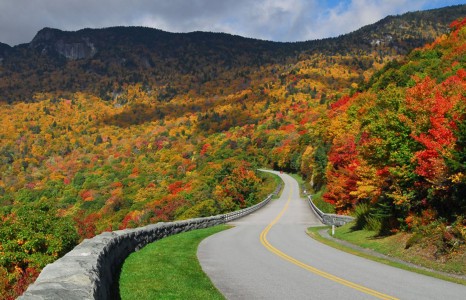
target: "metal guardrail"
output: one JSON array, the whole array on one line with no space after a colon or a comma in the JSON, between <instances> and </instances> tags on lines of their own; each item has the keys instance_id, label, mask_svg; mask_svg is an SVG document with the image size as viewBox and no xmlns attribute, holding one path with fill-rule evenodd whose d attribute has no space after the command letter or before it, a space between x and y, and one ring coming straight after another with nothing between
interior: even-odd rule
<instances>
[{"instance_id":1,"label":"metal guardrail","mask_svg":"<svg viewBox=\"0 0 466 300\"><path fill-rule=\"evenodd\" d=\"M350 216L341 215L324 213L313 203L311 194L308 197L308 202L311 208L315 213L318 217L321 222L327 225L330 225L341 226L354 220L354 218Z\"/></svg>"}]
</instances>

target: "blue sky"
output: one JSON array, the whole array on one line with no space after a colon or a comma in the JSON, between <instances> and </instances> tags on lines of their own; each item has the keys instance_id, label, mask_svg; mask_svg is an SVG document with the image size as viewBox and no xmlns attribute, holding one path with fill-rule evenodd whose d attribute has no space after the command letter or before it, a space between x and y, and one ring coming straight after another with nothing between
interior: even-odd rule
<instances>
[{"instance_id":1,"label":"blue sky","mask_svg":"<svg viewBox=\"0 0 466 300\"><path fill-rule=\"evenodd\" d=\"M78 30L84 28L99 28L113 26L147 26L173 32L207 31L224 32L248 37L278 41L301 41L336 36L353 31L365 25L373 23L389 15L400 14L410 11L429 9L459 4L466 4L466 0L461 1L453 0L334 0L327 1L323 0L0 0L0 42L12 45L29 42L41 28L50 27L65 30Z\"/></svg>"}]
</instances>

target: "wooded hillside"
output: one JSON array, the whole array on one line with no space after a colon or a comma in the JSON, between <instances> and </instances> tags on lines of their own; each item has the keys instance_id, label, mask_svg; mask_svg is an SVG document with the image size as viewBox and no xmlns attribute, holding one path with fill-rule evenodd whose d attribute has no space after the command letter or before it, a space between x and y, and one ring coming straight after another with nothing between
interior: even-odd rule
<instances>
[{"instance_id":1,"label":"wooded hillside","mask_svg":"<svg viewBox=\"0 0 466 300\"><path fill-rule=\"evenodd\" d=\"M31 43L14 47L0 44L0 163L0 298L15 298L45 265L72 249L79 241L103 231L144 225L149 223L217 214L254 204L274 189L274 182L255 170L261 166L299 173L341 213L357 213L359 225L374 228L385 234L403 230L421 231L428 227L445 237L442 247L448 252L465 239L466 190L465 161L465 21L455 21L449 28L446 22L466 13L466 5L387 18L375 24L339 38L298 43L275 43L213 33L173 34L146 28L86 29L71 33L53 29L43 29ZM404 55L426 41L433 43Z\"/></svg>"}]
</instances>

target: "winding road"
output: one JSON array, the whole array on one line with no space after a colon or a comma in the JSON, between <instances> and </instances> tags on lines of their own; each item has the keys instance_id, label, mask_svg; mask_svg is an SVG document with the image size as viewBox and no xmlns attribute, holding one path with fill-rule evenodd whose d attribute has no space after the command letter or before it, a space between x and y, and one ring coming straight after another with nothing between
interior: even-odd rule
<instances>
[{"instance_id":1,"label":"winding road","mask_svg":"<svg viewBox=\"0 0 466 300\"><path fill-rule=\"evenodd\" d=\"M321 224L304 199L300 199L298 183L288 175L274 172L282 178L285 184L281 197L273 201L257 212L232 222L233 228L211 236L203 241L198 248L198 257L204 271L211 279L214 284L227 299L383 299L466 299L466 286L460 285L399 269L361 258L335 249L320 243L307 236L305 232L308 227Z\"/></svg>"}]
</instances>

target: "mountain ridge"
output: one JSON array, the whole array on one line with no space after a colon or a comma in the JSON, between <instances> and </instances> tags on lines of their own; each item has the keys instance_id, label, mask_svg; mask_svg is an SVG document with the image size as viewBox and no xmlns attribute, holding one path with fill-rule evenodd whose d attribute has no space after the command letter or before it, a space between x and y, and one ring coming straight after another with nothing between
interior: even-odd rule
<instances>
[{"instance_id":1,"label":"mountain ridge","mask_svg":"<svg viewBox=\"0 0 466 300\"><path fill-rule=\"evenodd\" d=\"M254 42L260 44L268 44L278 46L296 46L291 48L302 50L308 48L312 49L321 43L325 43L339 40L343 37L350 37L354 36L359 38L367 32L371 34L371 38L363 37L364 43L370 44L377 33L382 30L386 29L387 25L406 25L404 34L409 27L409 21L413 22L428 21L432 22L432 18L443 18L441 21L442 25L440 31L448 32L448 25L458 16L462 16L466 11L466 4L464 5L458 5L435 9L421 11L409 12L399 15L390 15L385 17L374 23L366 25L354 31L334 37L329 37L320 39L285 42L248 37L222 32L201 31L183 32L170 32L155 28L140 26L116 26L100 28L85 28L74 31L68 31L55 28L46 27L40 30L28 44L31 45L38 41L44 33L54 33L58 34L62 37L66 37L70 35L77 35L89 33L109 32L116 30L128 31L133 34L135 30L156 33L159 37L178 37L183 36L188 39L195 36L206 36L213 37L220 36L232 39L236 41L240 40ZM379 38L383 38L389 32L383 32ZM420 40L419 46L425 44L425 41ZM429 36L430 41L435 37ZM449 17L444 16L448 12ZM14 45L12 48L18 47ZM422 26L417 27L422 29Z\"/></svg>"},{"instance_id":2,"label":"mountain ridge","mask_svg":"<svg viewBox=\"0 0 466 300\"><path fill-rule=\"evenodd\" d=\"M234 37L239 37L244 39L268 42L282 44L287 44L304 43L334 39L346 35L350 35L365 29L375 26L377 27L395 19L415 17L415 15L422 15L426 19L430 19L434 15L441 11L445 13L450 13L450 15L454 15L461 14L465 9L466 4L461 4L459 5L455 5L426 10L413 11L395 15L389 15L371 24L365 25L356 30L333 37L327 37L319 39L306 40L290 41L284 42L243 36L224 32L202 31L198 30L187 32L172 32L150 27L142 26L114 26L98 28L92 28L88 27L77 30L62 30L57 28L45 27L38 31L38 32L29 43L21 43L17 45L9 45L0 41L0 44L6 45L11 48L13 48L33 42L42 30L50 30L62 33L76 33L86 31L95 31L116 28L139 28L148 29L169 34L178 35L200 33L219 34ZM442 23L447 23L452 17L445 17Z\"/></svg>"},{"instance_id":3,"label":"mountain ridge","mask_svg":"<svg viewBox=\"0 0 466 300\"><path fill-rule=\"evenodd\" d=\"M398 16L389 16L377 22L350 33L337 37L301 42L276 42L243 37L224 33L201 32L197 31L189 33L172 33L146 27L125 27L121 26L96 29L87 28L76 31L66 31L50 28L40 30L30 43L10 47L5 44L0 44L0 57L2 61L0 72L0 102L31 101L36 92L77 91L87 91L107 98L116 91L109 87L115 80L120 85L127 83L145 82L150 86L164 86L177 81L180 76L191 76L194 85L198 86L214 78L221 78L225 71L247 67L259 67L271 64L283 66L296 63L304 58L322 54L326 56L345 55L370 55L382 59L386 56L407 54L410 50L433 40L439 35L448 32L448 24L460 16L466 15L466 4L426 11L408 13ZM64 80L56 80L60 76Z\"/></svg>"}]
</instances>

